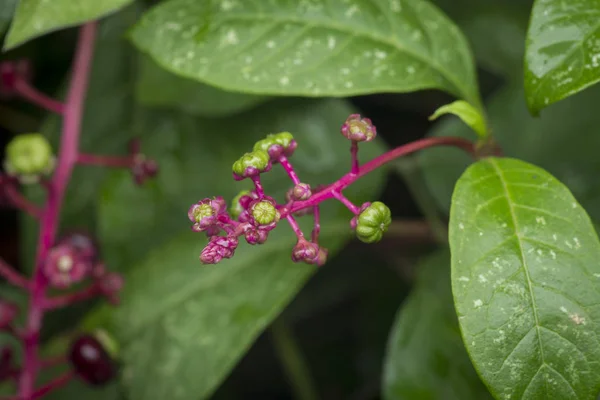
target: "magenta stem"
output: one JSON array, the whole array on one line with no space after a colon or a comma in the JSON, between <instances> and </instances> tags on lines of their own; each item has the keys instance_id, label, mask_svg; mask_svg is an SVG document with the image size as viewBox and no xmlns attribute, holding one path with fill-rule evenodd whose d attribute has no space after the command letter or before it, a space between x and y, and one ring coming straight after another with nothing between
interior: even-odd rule
<instances>
[{"instance_id":1,"label":"magenta stem","mask_svg":"<svg viewBox=\"0 0 600 400\"><path fill-rule=\"evenodd\" d=\"M17 75L14 84L14 89L20 96L34 104L51 112L59 114L63 114L65 108L64 104L40 92L19 75Z\"/></svg>"},{"instance_id":2,"label":"magenta stem","mask_svg":"<svg viewBox=\"0 0 600 400\"><path fill-rule=\"evenodd\" d=\"M351 148L351 158L352 162L351 167L351 174L357 175L359 172L358 150L358 142L354 141L352 141Z\"/></svg>"},{"instance_id":3,"label":"magenta stem","mask_svg":"<svg viewBox=\"0 0 600 400\"><path fill-rule=\"evenodd\" d=\"M285 217L288 221L298 239L300 239L304 237L304 235L294 217L290 214Z\"/></svg>"},{"instance_id":4,"label":"magenta stem","mask_svg":"<svg viewBox=\"0 0 600 400\"><path fill-rule=\"evenodd\" d=\"M22 288L27 289L31 286L30 281L19 273L10 265L0 258L0 276L4 277L9 283L15 286Z\"/></svg>"},{"instance_id":5,"label":"magenta stem","mask_svg":"<svg viewBox=\"0 0 600 400\"><path fill-rule=\"evenodd\" d=\"M347 207L354 215L358 215L360 211L360 208L352 203L352 202L341 193L336 191L332 192L333 197L340 201L343 205Z\"/></svg>"},{"instance_id":6,"label":"magenta stem","mask_svg":"<svg viewBox=\"0 0 600 400\"><path fill-rule=\"evenodd\" d=\"M255 190L260 200L261 199L264 197L264 191L263 187L261 183L260 176L258 175L256 175L251 177L255 187Z\"/></svg>"},{"instance_id":7,"label":"magenta stem","mask_svg":"<svg viewBox=\"0 0 600 400\"><path fill-rule=\"evenodd\" d=\"M57 165L56 169L48 188L48 196L41 220L37 249L36 260L32 284L30 288L30 301L23 341L24 348L23 367L18 386L18 397L22 400L30 400L39 396L34 392L35 382L39 366L38 357L40 330L42 322L47 285L47 281L43 273L42 266L54 241L58 227L60 211L67 186L78 157L79 138L83 112L84 100L87 89L96 32L96 22L91 22L81 26L72 71L72 77L63 114L63 126Z\"/></svg>"},{"instance_id":8,"label":"magenta stem","mask_svg":"<svg viewBox=\"0 0 600 400\"><path fill-rule=\"evenodd\" d=\"M127 157L109 156L89 154L83 153L79 153L77 159L77 163L84 165L107 167L122 168L129 168L133 165L133 161L132 157Z\"/></svg>"},{"instance_id":9,"label":"magenta stem","mask_svg":"<svg viewBox=\"0 0 600 400\"><path fill-rule=\"evenodd\" d=\"M58 377L51 381L47 384L38 389L32 394L31 399L34 400L39 399L51 392L57 389L66 385L73 379L75 375L74 371L71 370Z\"/></svg>"},{"instance_id":10,"label":"magenta stem","mask_svg":"<svg viewBox=\"0 0 600 400\"><path fill-rule=\"evenodd\" d=\"M13 206L25 212L31 216L37 219L41 218L42 211L38 206L31 202L19 192L19 191L12 182L7 184L4 189L6 196Z\"/></svg>"},{"instance_id":11,"label":"magenta stem","mask_svg":"<svg viewBox=\"0 0 600 400\"><path fill-rule=\"evenodd\" d=\"M102 294L102 292L97 284L93 284L77 292L76 292L54 297L44 299L43 306L44 310L51 310L60 308L68 306L73 304L91 299L96 297Z\"/></svg>"},{"instance_id":12,"label":"magenta stem","mask_svg":"<svg viewBox=\"0 0 600 400\"><path fill-rule=\"evenodd\" d=\"M321 206L317 205L313 207L313 212L314 224L312 232L312 242L317 244L319 236L320 232L320 207Z\"/></svg>"},{"instance_id":13,"label":"magenta stem","mask_svg":"<svg viewBox=\"0 0 600 400\"><path fill-rule=\"evenodd\" d=\"M278 159L279 162L295 185L299 184L301 182L300 181L293 167L290 163L288 159L283 155L281 155Z\"/></svg>"},{"instance_id":14,"label":"magenta stem","mask_svg":"<svg viewBox=\"0 0 600 400\"><path fill-rule=\"evenodd\" d=\"M346 188L360 178L387 163L394 160L399 157L407 155L426 148L438 146L448 146L460 148L475 157L475 151L474 144L469 140L457 137L431 137L412 142L394 149L372 160L360 167L357 174L349 173L343 176L336 182L316 193L307 200L294 202L287 213L294 213L306 208L315 206L328 199L334 198L334 192L340 193Z\"/></svg>"}]
</instances>

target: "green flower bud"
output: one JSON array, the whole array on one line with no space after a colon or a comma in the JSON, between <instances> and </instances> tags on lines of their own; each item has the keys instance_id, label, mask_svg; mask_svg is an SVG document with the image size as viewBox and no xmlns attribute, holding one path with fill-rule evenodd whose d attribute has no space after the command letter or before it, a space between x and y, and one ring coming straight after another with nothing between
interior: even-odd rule
<instances>
[{"instance_id":1,"label":"green flower bud","mask_svg":"<svg viewBox=\"0 0 600 400\"><path fill-rule=\"evenodd\" d=\"M233 173L237 180L253 176L255 176L262 172L268 171L270 168L270 158L267 152L259 149L245 154L233 164Z\"/></svg>"},{"instance_id":2,"label":"green flower bud","mask_svg":"<svg viewBox=\"0 0 600 400\"><path fill-rule=\"evenodd\" d=\"M6 150L5 168L7 173L13 176L17 176L22 183L32 183L37 182L40 174L50 174L54 168L55 160L50 144L44 136L38 133L31 133L17 136L8 143Z\"/></svg>"},{"instance_id":3,"label":"green flower bud","mask_svg":"<svg viewBox=\"0 0 600 400\"><path fill-rule=\"evenodd\" d=\"M273 203L267 200L263 200L256 203L252 206L251 210L251 214L254 219L258 224L262 225L266 225L278 222L280 217L280 213L276 208Z\"/></svg>"},{"instance_id":4,"label":"green flower bud","mask_svg":"<svg viewBox=\"0 0 600 400\"><path fill-rule=\"evenodd\" d=\"M386 205L381 202L374 202L360 213L357 219L356 234L358 239L366 243L374 243L380 241L384 233L388 228L391 223L391 211Z\"/></svg>"},{"instance_id":5,"label":"green flower bud","mask_svg":"<svg viewBox=\"0 0 600 400\"><path fill-rule=\"evenodd\" d=\"M245 210L240 201L244 196L249 196L251 191L247 190L243 190L236 195L232 201L231 204L229 211L230 214L233 219L237 219L241 213Z\"/></svg>"},{"instance_id":6,"label":"green flower bud","mask_svg":"<svg viewBox=\"0 0 600 400\"><path fill-rule=\"evenodd\" d=\"M288 132L282 132L275 134L270 134L265 138L255 143L254 150L262 150L268 153L272 159L276 159L283 154L290 156L296 148L297 144L292 134Z\"/></svg>"}]
</instances>

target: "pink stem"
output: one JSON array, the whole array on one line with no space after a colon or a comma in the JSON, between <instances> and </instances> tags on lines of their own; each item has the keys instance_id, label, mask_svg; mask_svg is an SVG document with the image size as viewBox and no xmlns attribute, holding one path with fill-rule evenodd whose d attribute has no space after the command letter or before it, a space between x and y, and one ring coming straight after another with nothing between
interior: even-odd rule
<instances>
[{"instance_id":1,"label":"pink stem","mask_svg":"<svg viewBox=\"0 0 600 400\"><path fill-rule=\"evenodd\" d=\"M353 214L358 215L360 211L360 208L352 203L352 202L341 193L336 191L332 192L333 197L340 201L343 205L347 207Z\"/></svg>"},{"instance_id":2,"label":"pink stem","mask_svg":"<svg viewBox=\"0 0 600 400\"><path fill-rule=\"evenodd\" d=\"M351 148L351 158L352 162L351 167L351 174L357 175L359 172L358 149L358 144L356 141L352 141Z\"/></svg>"},{"instance_id":3,"label":"pink stem","mask_svg":"<svg viewBox=\"0 0 600 400\"><path fill-rule=\"evenodd\" d=\"M300 181L293 167L290 163L288 159L283 155L281 155L278 159L279 162L295 185L299 184L301 182Z\"/></svg>"},{"instance_id":4,"label":"pink stem","mask_svg":"<svg viewBox=\"0 0 600 400\"><path fill-rule=\"evenodd\" d=\"M7 281L13 285L21 288L28 289L31 285L30 281L25 277L18 273L14 268L4 261L5 260L0 259L0 276L4 277Z\"/></svg>"},{"instance_id":5,"label":"pink stem","mask_svg":"<svg viewBox=\"0 0 600 400\"><path fill-rule=\"evenodd\" d=\"M312 232L312 242L317 244L319 236L320 232L320 206L317 205L313 207L313 210L314 224Z\"/></svg>"},{"instance_id":6,"label":"pink stem","mask_svg":"<svg viewBox=\"0 0 600 400\"><path fill-rule=\"evenodd\" d=\"M42 212L38 206L31 202L25 197L20 193L13 183L8 183L4 188L6 196L13 206L25 212L36 219L40 219Z\"/></svg>"},{"instance_id":7,"label":"pink stem","mask_svg":"<svg viewBox=\"0 0 600 400\"><path fill-rule=\"evenodd\" d=\"M39 399L51 392L59 388L64 386L72 380L75 376L75 372L71 370L49 382L49 383L42 387L38 389L32 394L31 399L34 400Z\"/></svg>"},{"instance_id":8,"label":"pink stem","mask_svg":"<svg viewBox=\"0 0 600 400\"><path fill-rule=\"evenodd\" d=\"M407 155L426 148L437 146L450 146L460 148L475 157L475 151L474 144L469 140L457 137L431 137L412 142L394 149L372 160L360 167L357 174L349 173L340 178L337 182L314 194L307 200L294 202L288 212L294 213L306 208L315 206L325 200L335 197L333 193L340 192L360 178L387 163L394 160L399 157Z\"/></svg>"},{"instance_id":9,"label":"pink stem","mask_svg":"<svg viewBox=\"0 0 600 400\"><path fill-rule=\"evenodd\" d=\"M80 131L83 112L84 99L87 89L96 32L96 22L91 22L81 26L72 72L72 77L63 116L63 126L57 167L49 186L47 199L41 220L36 259L32 285L30 289L30 302L23 342L24 346L23 367L18 386L18 392L20 400L30 400L34 398L34 387L39 365L38 361L39 333L42 322L47 285L47 281L43 273L42 266L54 241L58 227L61 207L65 192L73 169L77 161Z\"/></svg>"},{"instance_id":10,"label":"pink stem","mask_svg":"<svg viewBox=\"0 0 600 400\"><path fill-rule=\"evenodd\" d=\"M294 217L290 214L285 217L288 221L298 239L305 237Z\"/></svg>"},{"instance_id":11,"label":"pink stem","mask_svg":"<svg viewBox=\"0 0 600 400\"><path fill-rule=\"evenodd\" d=\"M20 96L34 104L51 112L62 114L64 113L65 105L59 101L55 100L40 92L36 88L32 87L25 79L18 75L17 76L14 83L14 89Z\"/></svg>"},{"instance_id":12,"label":"pink stem","mask_svg":"<svg viewBox=\"0 0 600 400\"><path fill-rule=\"evenodd\" d=\"M83 153L79 153L77 159L77 164L96 166L106 167L125 168L129 168L133 165L133 161L132 157L128 157L108 156L89 154Z\"/></svg>"},{"instance_id":13,"label":"pink stem","mask_svg":"<svg viewBox=\"0 0 600 400\"><path fill-rule=\"evenodd\" d=\"M256 176L252 176L251 178L255 186L255 190L260 200L261 199L264 197L264 190L261 183L260 176L258 175L254 175Z\"/></svg>"},{"instance_id":14,"label":"pink stem","mask_svg":"<svg viewBox=\"0 0 600 400\"><path fill-rule=\"evenodd\" d=\"M93 284L85 288L76 292L54 297L44 299L43 306L44 310L51 310L60 308L68 306L72 304L88 300L96 297L102 294L102 292L97 284Z\"/></svg>"}]
</instances>

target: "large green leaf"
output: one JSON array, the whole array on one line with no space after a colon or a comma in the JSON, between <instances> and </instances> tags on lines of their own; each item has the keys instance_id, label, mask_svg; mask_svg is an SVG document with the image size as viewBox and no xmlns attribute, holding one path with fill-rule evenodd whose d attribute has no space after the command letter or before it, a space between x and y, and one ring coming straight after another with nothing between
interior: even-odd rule
<instances>
[{"instance_id":1,"label":"large green leaf","mask_svg":"<svg viewBox=\"0 0 600 400\"><path fill-rule=\"evenodd\" d=\"M125 364L124 377L131 399L199 399L208 397L268 323L280 312L314 271L314 267L291 263L290 256L295 241L289 227L279 226L266 245L253 247L242 242L234 258L216 266L202 266L197 258L206 238L190 231L186 213L188 206L206 196L222 195L229 199L247 184L233 182L230 164L266 133L287 129L293 133L300 144L292 160L301 179L312 184L329 183L349 170L349 144L339 133L339 126L353 110L342 100L325 100L313 101L288 99L232 118L214 119L198 119L176 113L150 116L144 139L146 149L158 159L161 171L156 180L142 187L135 187L127 174L116 172L102 187L101 228L102 244L109 264L124 267L135 265L127 275L122 305L115 320L105 307L87 321L87 326L101 324L113 331L121 342ZM324 204L322 227L324 246L331 248L331 257L348 236L350 213L337 203ZM382 183L383 173L379 172L348 190L348 196L359 203L375 196ZM290 182L276 166L264 179L266 191L281 199ZM371 143L364 146L363 160L368 159L381 152L381 145ZM151 249L156 249L144 262L138 262Z\"/></svg>"},{"instance_id":2,"label":"large green leaf","mask_svg":"<svg viewBox=\"0 0 600 400\"><path fill-rule=\"evenodd\" d=\"M505 0L500 2L496 0L434 0L460 28L464 33L472 47L474 55L479 65L488 71L502 75L510 79L518 79L521 83L522 77L524 46L529 14L531 7L532 0Z\"/></svg>"},{"instance_id":3,"label":"large green leaf","mask_svg":"<svg viewBox=\"0 0 600 400\"><path fill-rule=\"evenodd\" d=\"M477 370L496 397L506 399L596 399L600 390L600 373L597 367L600 362L600 262L600 243L588 216L567 188L543 169L519 160L489 158L480 161L469 168L458 181L452 199L449 233L449 239L452 255L452 287L464 341Z\"/></svg>"},{"instance_id":4,"label":"large green leaf","mask_svg":"<svg viewBox=\"0 0 600 400\"><path fill-rule=\"evenodd\" d=\"M544 107L580 91L599 81L600 81L600 3L596 0L578 0L566 2L561 0L536 0L532 12L527 36L525 62L525 86L528 104L532 112L536 114Z\"/></svg>"},{"instance_id":5,"label":"large green leaf","mask_svg":"<svg viewBox=\"0 0 600 400\"><path fill-rule=\"evenodd\" d=\"M483 400L491 397L474 370L463 345L452 301L450 278L450 255L448 251L440 251L423 260L419 266L418 277L411 295L400 308L389 338L383 385L383 398L387 400L439 399L450 400Z\"/></svg>"},{"instance_id":6,"label":"large green leaf","mask_svg":"<svg viewBox=\"0 0 600 400\"><path fill-rule=\"evenodd\" d=\"M345 96L377 92L405 92L429 88L443 89L479 107L479 97L474 67L468 44L456 26L434 6L423 0L357 0L303 1L275 0L268 3L236 0L205 1L174 0L159 5L145 15L132 32L132 39L139 48L148 53L161 65L177 74L235 91L277 95L330 96Z\"/></svg>"},{"instance_id":7,"label":"large green leaf","mask_svg":"<svg viewBox=\"0 0 600 400\"><path fill-rule=\"evenodd\" d=\"M600 168L600 159L596 150L600 147L600 135L596 135L600 121L600 115L594 111L594 105L600 101L600 87L595 87L554 105L539 118L534 118L529 114L525 102L522 88L516 85L504 89L492 99L488 108L489 122L495 137L501 146L505 155L529 161L546 169L567 185L590 214L594 220L600 220L600 184L597 178L597 172ZM449 210L451 196L455 182L472 160L468 156L457 150L445 148L423 150L419 156L427 184L441 208L445 211ZM458 136L476 139L475 135L459 121L445 121L436 126L431 135L436 136ZM585 146L576 138L581 137L586 139Z\"/></svg>"},{"instance_id":8,"label":"large green leaf","mask_svg":"<svg viewBox=\"0 0 600 400\"><path fill-rule=\"evenodd\" d=\"M160 67L148 57L144 57L140 60L138 78L136 84L136 99L145 106L177 109L200 116L213 117L219 117L246 111L268 100L269 97L227 92L192 80L180 77Z\"/></svg>"},{"instance_id":9,"label":"large green leaf","mask_svg":"<svg viewBox=\"0 0 600 400\"><path fill-rule=\"evenodd\" d=\"M14 11L16 7L17 0L3 0L0 5L0 35L3 35L10 23L13 17Z\"/></svg>"},{"instance_id":10,"label":"large green leaf","mask_svg":"<svg viewBox=\"0 0 600 400\"><path fill-rule=\"evenodd\" d=\"M85 1L61 0L20 0L17 7L14 18L4 44L4 50L13 48L34 38L62 28L74 26L105 16L133 2L133 0L107 0Z\"/></svg>"}]
</instances>

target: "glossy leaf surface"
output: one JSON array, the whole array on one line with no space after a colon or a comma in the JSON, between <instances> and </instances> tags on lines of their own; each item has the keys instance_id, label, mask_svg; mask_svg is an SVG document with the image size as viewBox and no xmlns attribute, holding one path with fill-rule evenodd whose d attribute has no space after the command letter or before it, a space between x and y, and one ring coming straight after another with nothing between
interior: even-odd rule
<instances>
[{"instance_id":1,"label":"glossy leaf surface","mask_svg":"<svg viewBox=\"0 0 600 400\"><path fill-rule=\"evenodd\" d=\"M513 159L487 158L469 167L456 184L450 216L449 239L452 255L452 287L464 341L476 368L496 398L539 399L595 399L600 389L600 374L596 366L600 363L599 327L597 322L600 318L600 244L588 215L565 186L544 170L531 164Z\"/></svg>"}]
</instances>

